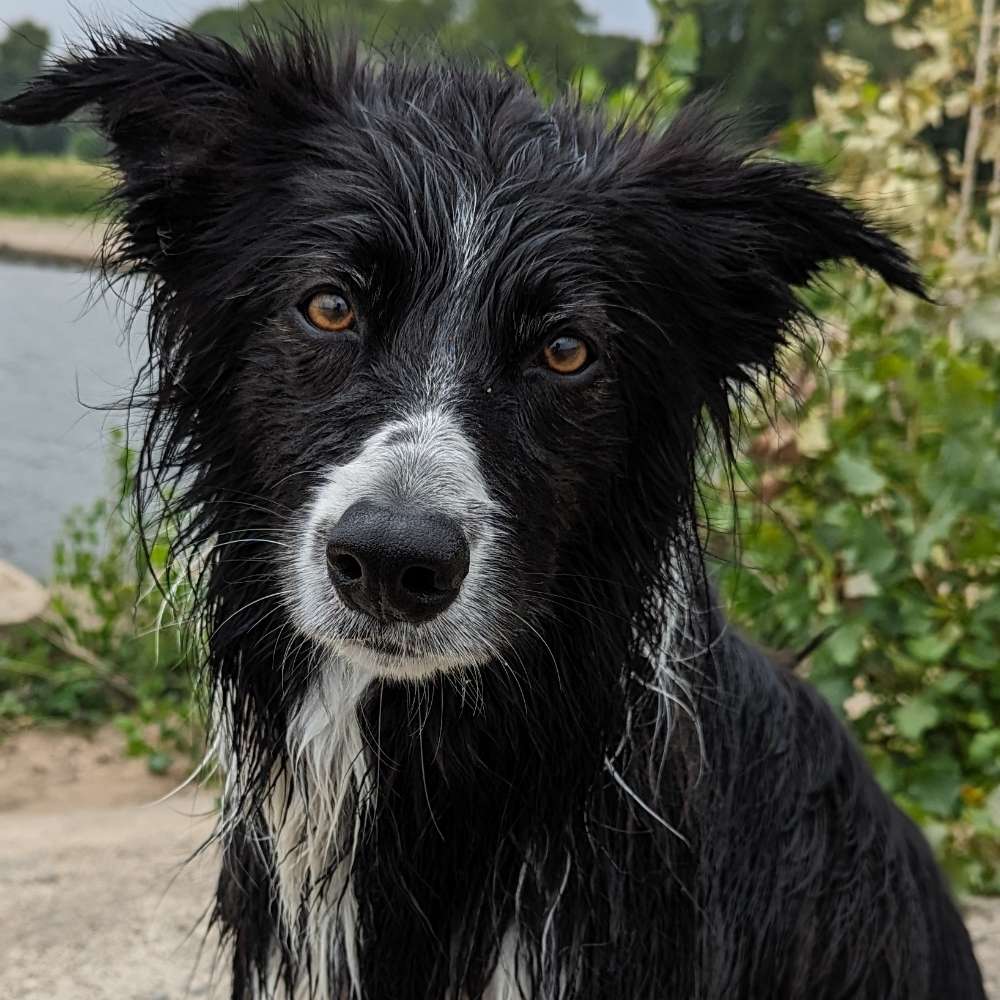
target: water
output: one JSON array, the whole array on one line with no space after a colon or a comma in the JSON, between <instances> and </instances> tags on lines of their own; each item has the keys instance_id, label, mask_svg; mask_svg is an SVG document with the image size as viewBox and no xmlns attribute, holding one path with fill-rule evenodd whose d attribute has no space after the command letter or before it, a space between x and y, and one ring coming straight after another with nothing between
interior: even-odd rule
<instances>
[{"instance_id":1,"label":"water","mask_svg":"<svg viewBox=\"0 0 1000 1000\"><path fill-rule=\"evenodd\" d=\"M123 424L123 414L91 411L86 406L104 406L119 400L128 389L137 363L122 339L123 318L111 299L90 304L91 272L0 262L0 557L45 580L50 574L53 544L68 510L109 493L111 481L109 431Z\"/></svg>"}]
</instances>

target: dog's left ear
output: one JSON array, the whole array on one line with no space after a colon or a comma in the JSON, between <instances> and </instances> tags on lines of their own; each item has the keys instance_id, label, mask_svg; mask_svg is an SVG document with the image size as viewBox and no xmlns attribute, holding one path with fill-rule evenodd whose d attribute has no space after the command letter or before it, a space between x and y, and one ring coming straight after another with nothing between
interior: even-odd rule
<instances>
[{"instance_id":1,"label":"dog's left ear","mask_svg":"<svg viewBox=\"0 0 1000 1000\"><path fill-rule=\"evenodd\" d=\"M60 121L84 107L94 108L97 126L107 139L121 179L115 198L131 242L131 264L146 265L161 254L162 248L196 227L205 214L205 200L214 183L220 183L236 157L241 138L253 116L252 97L259 82L246 55L220 41L178 30L139 37L115 34L95 34L87 46L59 59L16 96L0 104L0 122L31 126Z\"/></svg>"},{"instance_id":2,"label":"dog's left ear","mask_svg":"<svg viewBox=\"0 0 1000 1000\"><path fill-rule=\"evenodd\" d=\"M613 186L618 204L617 226L626 233L630 265L642 274L638 286L646 291L643 308L674 341L701 386L701 400L723 421L731 389L774 368L776 355L806 311L797 290L809 283L827 263L851 259L895 286L924 297L922 282L906 253L857 209L821 189L821 178L806 166L749 155L732 144L726 128L697 104L679 117L661 137L647 138Z\"/></svg>"}]
</instances>

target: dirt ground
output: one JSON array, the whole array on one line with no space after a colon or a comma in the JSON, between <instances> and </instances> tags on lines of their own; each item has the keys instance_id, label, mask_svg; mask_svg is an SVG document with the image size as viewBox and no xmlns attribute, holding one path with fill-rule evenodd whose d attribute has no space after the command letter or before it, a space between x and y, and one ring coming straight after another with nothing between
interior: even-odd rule
<instances>
[{"instance_id":1,"label":"dirt ground","mask_svg":"<svg viewBox=\"0 0 1000 1000\"><path fill-rule=\"evenodd\" d=\"M148 773L143 762L121 758L121 736L110 730L93 739L30 730L0 744L0 985L2 1000L167 1000L226 997L224 974L213 974L214 941L205 942L203 916L212 891L215 858L209 855L184 864L212 828L213 796L208 792L183 792L162 803L152 804L176 785L178 777L156 778Z\"/></svg>"},{"instance_id":2,"label":"dirt ground","mask_svg":"<svg viewBox=\"0 0 1000 1000\"><path fill-rule=\"evenodd\" d=\"M157 778L148 774L142 762L121 759L119 735L107 730L92 740L73 735L28 731L0 744L0 996L4 1000L170 1000L224 998L226 993L224 973L213 969L214 941L205 942L203 917L211 892L215 860L211 854L183 864L211 830L212 794L185 791L164 802L150 805L173 788L179 777ZM989 997L1000 1000L1000 900L974 900L965 912L986 976Z\"/></svg>"}]
</instances>

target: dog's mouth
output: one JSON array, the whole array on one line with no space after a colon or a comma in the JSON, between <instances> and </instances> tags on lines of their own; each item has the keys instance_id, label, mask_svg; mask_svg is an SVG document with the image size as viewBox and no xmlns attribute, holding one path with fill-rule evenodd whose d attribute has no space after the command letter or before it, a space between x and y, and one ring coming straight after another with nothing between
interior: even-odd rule
<instances>
[{"instance_id":1,"label":"dog's mouth","mask_svg":"<svg viewBox=\"0 0 1000 1000\"><path fill-rule=\"evenodd\" d=\"M485 656L469 651L429 651L387 638L343 639L336 642L337 654L352 665L380 676L401 680L419 680L441 672L472 667L484 663Z\"/></svg>"},{"instance_id":2,"label":"dog's mouth","mask_svg":"<svg viewBox=\"0 0 1000 1000\"><path fill-rule=\"evenodd\" d=\"M422 654L414 648L387 638L365 639L350 639L347 644L356 646L370 654L410 658L417 658Z\"/></svg>"}]
</instances>

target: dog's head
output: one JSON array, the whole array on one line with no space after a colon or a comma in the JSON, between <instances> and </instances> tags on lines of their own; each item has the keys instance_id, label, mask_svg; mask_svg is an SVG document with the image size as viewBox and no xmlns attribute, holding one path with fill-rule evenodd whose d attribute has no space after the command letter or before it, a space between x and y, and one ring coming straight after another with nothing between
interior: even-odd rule
<instances>
[{"instance_id":1,"label":"dog's head","mask_svg":"<svg viewBox=\"0 0 1000 1000\"><path fill-rule=\"evenodd\" d=\"M199 526L187 537L216 540L215 565L231 584L265 573L298 632L375 673L408 678L501 659L511 643L545 643L545 622L559 617L570 630L628 618L691 520L698 430L706 413L725 426L734 390L767 371L802 311L795 293L828 261L851 257L896 285L920 291L905 255L860 215L820 190L807 169L735 151L705 108L693 107L662 133L611 124L569 102L546 107L511 73L362 61L350 51L337 56L304 30L292 38L250 42L245 52L181 32L138 39L108 36L60 63L0 109L0 120L37 125L94 104L121 176L113 264L146 277L151 316L153 464L179 473Z\"/></svg>"}]
</instances>

